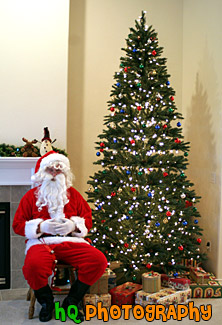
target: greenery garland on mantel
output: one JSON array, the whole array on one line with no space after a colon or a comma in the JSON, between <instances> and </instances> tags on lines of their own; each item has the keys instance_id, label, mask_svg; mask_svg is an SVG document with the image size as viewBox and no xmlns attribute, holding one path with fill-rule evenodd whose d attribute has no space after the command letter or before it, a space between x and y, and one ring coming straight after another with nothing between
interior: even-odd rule
<instances>
[{"instance_id":1,"label":"greenery garland on mantel","mask_svg":"<svg viewBox=\"0 0 222 325\"><path fill-rule=\"evenodd\" d=\"M0 144L0 157L23 157L23 152L20 150L25 146L16 146L3 143L4 144ZM54 151L59 152L57 153L63 154L66 156L67 156L67 152L66 154L65 150L62 150L55 147L52 147ZM40 150L39 148L35 146L35 149L37 149L36 153L40 158Z\"/></svg>"}]
</instances>

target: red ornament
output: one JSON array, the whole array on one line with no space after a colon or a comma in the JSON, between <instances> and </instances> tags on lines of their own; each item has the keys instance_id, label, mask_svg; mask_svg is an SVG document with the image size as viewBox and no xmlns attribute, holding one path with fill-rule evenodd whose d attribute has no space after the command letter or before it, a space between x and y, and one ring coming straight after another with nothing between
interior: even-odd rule
<instances>
[{"instance_id":1,"label":"red ornament","mask_svg":"<svg viewBox=\"0 0 222 325\"><path fill-rule=\"evenodd\" d=\"M154 50L152 52L153 57L154 56L158 53Z\"/></svg>"},{"instance_id":2,"label":"red ornament","mask_svg":"<svg viewBox=\"0 0 222 325\"><path fill-rule=\"evenodd\" d=\"M166 123L165 125L164 123L163 128L166 129L167 127Z\"/></svg>"},{"instance_id":3,"label":"red ornament","mask_svg":"<svg viewBox=\"0 0 222 325\"><path fill-rule=\"evenodd\" d=\"M113 197L117 194L114 192L112 192L111 195Z\"/></svg>"},{"instance_id":4,"label":"red ornament","mask_svg":"<svg viewBox=\"0 0 222 325\"><path fill-rule=\"evenodd\" d=\"M128 71L127 67L125 67L124 70L126 73Z\"/></svg>"},{"instance_id":5,"label":"red ornament","mask_svg":"<svg viewBox=\"0 0 222 325\"><path fill-rule=\"evenodd\" d=\"M135 140L131 140L130 143L133 144L135 143Z\"/></svg>"},{"instance_id":6,"label":"red ornament","mask_svg":"<svg viewBox=\"0 0 222 325\"><path fill-rule=\"evenodd\" d=\"M181 139L180 141L177 137L174 141L174 142L179 144L180 142L181 144Z\"/></svg>"},{"instance_id":7,"label":"red ornament","mask_svg":"<svg viewBox=\"0 0 222 325\"><path fill-rule=\"evenodd\" d=\"M166 216L171 216L171 212L169 211L167 211L166 214Z\"/></svg>"},{"instance_id":8,"label":"red ornament","mask_svg":"<svg viewBox=\"0 0 222 325\"><path fill-rule=\"evenodd\" d=\"M137 110L140 111L141 111L142 107L141 109L141 106L137 106Z\"/></svg>"},{"instance_id":9,"label":"red ornament","mask_svg":"<svg viewBox=\"0 0 222 325\"><path fill-rule=\"evenodd\" d=\"M168 174L169 173L165 172L163 174L164 177L168 176Z\"/></svg>"},{"instance_id":10,"label":"red ornament","mask_svg":"<svg viewBox=\"0 0 222 325\"><path fill-rule=\"evenodd\" d=\"M188 201L187 199L185 202L185 205L186 203L185 208L187 208L193 205L192 202Z\"/></svg>"},{"instance_id":11,"label":"red ornament","mask_svg":"<svg viewBox=\"0 0 222 325\"><path fill-rule=\"evenodd\" d=\"M127 244L126 242L124 245L125 248L128 248L129 246L128 242Z\"/></svg>"},{"instance_id":12,"label":"red ornament","mask_svg":"<svg viewBox=\"0 0 222 325\"><path fill-rule=\"evenodd\" d=\"M177 248L181 251L183 251L184 247L181 245Z\"/></svg>"},{"instance_id":13,"label":"red ornament","mask_svg":"<svg viewBox=\"0 0 222 325\"><path fill-rule=\"evenodd\" d=\"M105 147L105 145L102 141L100 144L100 147Z\"/></svg>"},{"instance_id":14,"label":"red ornament","mask_svg":"<svg viewBox=\"0 0 222 325\"><path fill-rule=\"evenodd\" d=\"M100 151L101 152L103 152L105 150L101 148Z\"/></svg>"},{"instance_id":15,"label":"red ornament","mask_svg":"<svg viewBox=\"0 0 222 325\"><path fill-rule=\"evenodd\" d=\"M104 218L102 221L101 219L101 223L105 223L106 220Z\"/></svg>"},{"instance_id":16,"label":"red ornament","mask_svg":"<svg viewBox=\"0 0 222 325\"><path fill-rule=\"evenodd\" d=\"M174 101L174 97L172 95L170 98L171 101Z\"/></svg>"},{"instance_id":17,"label":"red ornament","mask_svg":"<svg viewBox=\"0 0 222 325\"><path fill-rule=\"evenodd\" d=\"M200 243L202 242L202 239L201 238L197 238L197 242Z\"/></svg>"},{"instance_id":18,"label":"red ornament","mask_svg":"<svg viewBox=\"0 0 222 325\"><path fill-rule=\"evenodd\" d=\"M112 107L109 109L113 112L116 110L114 109L116 108Z\"/></svg>"},{"instance_id":19,"label":"red ornament","mask_svg":"<svg viewBox=\"0 0 222 325\"><path fill-rule=\"evenodd\" d=\"M131 189L132 192L135 192L136 190L133 186Z\"/></svg>"},{"instance_id":20,"label":"red ornament","mask_svg":"<svg viewBox=\"0 0 222 325\"><path fill-rule=\"evenodd\" d=\"M149 269L152 267L152 264L149 263L145 266Z\"/></svg>"},{"instance_id":21,"label":"red ornament","mask_svg":"<svg viewBox=\"0 0 222 325\"><path fill-rule=\"evenodd\" d=\"M108 251L106 249L105 254L108 254Z\"/></svg>"}]
</instances>

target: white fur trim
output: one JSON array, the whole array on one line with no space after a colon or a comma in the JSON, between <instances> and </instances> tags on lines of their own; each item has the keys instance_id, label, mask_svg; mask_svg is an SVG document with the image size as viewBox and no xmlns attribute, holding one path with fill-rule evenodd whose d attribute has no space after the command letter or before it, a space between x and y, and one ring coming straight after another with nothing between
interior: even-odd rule
<instances>
[{"instance_id":1,"label":"white fur trim","mask_svg":"<svg viewBox=\"0 0 222 325\"><path fill-rule=\"evenodd\" d=\"M89 243L82 238L74 237L61 237L56 236L52 237L45 237L42 239L29 239L26 244L26 248L25 253L26 254L29 248L35 245L40 244L49 244L47 245L54 244L59 244L63 242L69 242L80 243L84 243L90 245ZM44 242L43 240L44 238Z\"/></svg>"},{"instance_id":2,"label":"white fur trim","mask_svg":"<svg viewBox=\"0 0 222 325\"><path fill-rule=\"evenodd\" d=\"M30 221L26 221L25 226L25 236L29 239L33 239L37 238L41 236L41 233L38 233L37 235L37 230L39 223L43 221L43 219L39 218L31 220Z\"/></svg>"},{"instance_id":3,"label":"white fur trim","mask_svg":"<svg viewBox=\"0 0 222 325\"><path fill-rule=\"evenodd\" d=\"M40 168L43 168L49 165L50 163L55 162L57 161L62 162L66 165L66 167L70 168L70 164L69 159L65 156L61 154L57 153L52 153L54 154L51 154L42 159L42 160L40 164Z\"/></svg>"},{"instance_id":4,"label":"white fur trim","mask_svg":"<svg viewBox=\"0 0 222 325\"><path fill-rule=\"evenodd\" d=\"M80 234L79 232L72 232L72 236L77 237L84 237L88 234L88 230L85 225L85 219L81 217L75 216L71 217L70 219L75 223L76 227L80 230Z\"/></svg>"}]
</instances>

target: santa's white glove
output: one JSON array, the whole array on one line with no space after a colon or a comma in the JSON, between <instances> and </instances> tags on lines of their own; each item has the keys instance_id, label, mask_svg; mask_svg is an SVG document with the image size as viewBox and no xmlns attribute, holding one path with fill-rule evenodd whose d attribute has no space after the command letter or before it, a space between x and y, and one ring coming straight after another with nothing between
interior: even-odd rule
<instances>
[{"instance_id":1,"label":"santa's white glove","mask_svg":"<svg viewBox=\"0 0 222 325\"><path fill-rule=\"evenodd\" d=\"M40 231L41 233L45 233L55 235L57 234L56 228L59 224L59 223L52 219L47 219L49 220L46 220L42 222L41 221L40 227Z\"/></svg>"},{"instance_id":2,"label":"santa's white glove","mask_svg":"<svg viewBox=\"0 0 222 325\"><path fill-rule=\"evenodd\" d=\"M75 222L69 219L65 218L61 218L62 223L60 223L56 226L56 230L57 234L63 235L64 236L74 231L75 227Z\"/></svg>"}]
</instances>

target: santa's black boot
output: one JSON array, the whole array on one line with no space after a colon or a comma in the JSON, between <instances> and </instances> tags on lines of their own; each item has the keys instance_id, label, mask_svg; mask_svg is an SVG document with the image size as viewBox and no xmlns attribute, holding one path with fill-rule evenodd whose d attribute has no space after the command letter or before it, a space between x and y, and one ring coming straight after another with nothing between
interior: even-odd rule
<instances>
[{"instance_id":1,"label":"santa's black boot","mask_svg":"<svg viewBox=\"0 0 222 325\"><path fill-rule=\"evenodd\" d=\"M39 320L42 322L47 322L52 319L52 314L54 307L54 301L52 292L49 286L48 285L46 286L41 288L37 290L34 290L35 296L37 300L41 305L42 306L41 310L39 314Z\"/></svg>"},{"instance_id":2,"label":"santa's black boot","mask_svg":"<svg viewBox=\"0 0 222 325\"><path fill-rule=\"evenodd\" d=\"M90 286L82 282L77 279L71 287L68 295L64 300L62 306L67 313L67 310L70 305L74 305L77 306L78 310L78 315L76 319L81 321L82 323L84 320L84 315L79 310L79 305Z\"/></svg>"}]
</instances>

